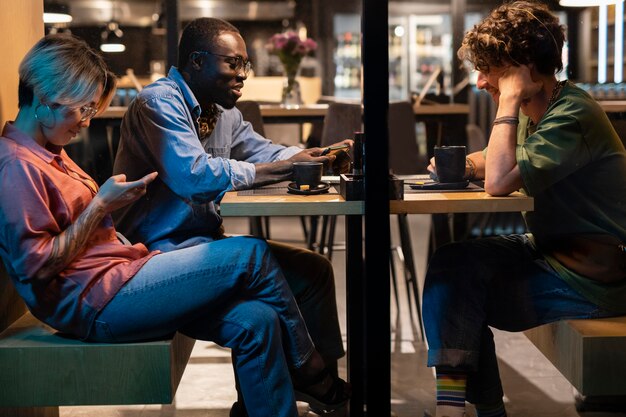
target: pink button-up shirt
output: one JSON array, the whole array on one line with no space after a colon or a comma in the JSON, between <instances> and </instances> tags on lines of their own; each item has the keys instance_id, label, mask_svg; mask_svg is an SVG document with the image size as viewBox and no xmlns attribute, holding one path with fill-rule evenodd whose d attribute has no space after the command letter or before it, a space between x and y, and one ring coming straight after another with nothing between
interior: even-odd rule
<instances>
[{"instance_id":1,"label":"pink button-up shirt","mask_svg":"<svg viewBox=\"0 0 626 417\"><path fill-rule=\"evenodd\" d=\"M70 226L85 209L97 191L97 184L79 167L73 162L62 148L53 145L43 148L36 141L7 122L0 137L0 255L19 293L23 298L33 315L60 331L86 339L95 316L112 298L118 291L156 252L149 253L144 244L124 245L118 240L110 215L106 216L93 233L85 249L76 256L61 273L43 280L33 278L50 256L53 238Z\"/></svg>"}]
</instances>

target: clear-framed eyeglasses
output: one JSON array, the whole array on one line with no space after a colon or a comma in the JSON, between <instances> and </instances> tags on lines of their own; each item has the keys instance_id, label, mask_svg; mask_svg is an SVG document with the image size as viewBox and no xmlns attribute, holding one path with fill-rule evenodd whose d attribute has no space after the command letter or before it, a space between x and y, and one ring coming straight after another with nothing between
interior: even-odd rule
<instances>
[{"instance_id":1,"label":"clear-framed eyeglasses","mask_svg":"<svg viewBox=\"0 0 626 417\"><path fill-rule=\"evenodd\" d=\"M48 104L43 101L41 103L51 110L61 109L66 115L72 112L78 111L80 115L80 121L83 122L90 120L97 114L98 108L91 105L84 105L80 107L73 107L55 102Z\"/></svg>"},{"instance_id":2,"label":"clear-framed eyeglasses","mask_svg":"<svg viewBox=\"0 0 626 417\"><path fill-rule=\"evenodd\" d=\"M99 108L88 105L84 105L86 106L82 106L78 109L79 111L81 116L80 121L83 122L90 120L97 114Z\"/></svg>"},{"instance_id":3,"label":"clear-framed eyeglasses","mask_svg":"<svg viewBox=\"0 0 626 417\"><path fill-rule=\"evenodd\" d=\"M202 54L206 54L216 56L223 58L225 62L229 64L231 69L237 71L242 71L247 78L252 67L251 60L246 60L241 56L232 56L214 53L209 51L195 51L195 53Z\"/></svg>"}]
</instances>

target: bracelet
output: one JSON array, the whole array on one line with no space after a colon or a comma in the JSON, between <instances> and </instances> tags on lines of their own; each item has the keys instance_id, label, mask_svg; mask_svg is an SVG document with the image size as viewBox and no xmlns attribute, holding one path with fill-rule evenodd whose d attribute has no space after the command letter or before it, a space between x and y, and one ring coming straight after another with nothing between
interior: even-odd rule
<instances>
[{"instance_id":1,"label":"bracelet","mask_svg":"<svg viewBox=\"0 0 626 417\"><path fill-rule=\"evenodd\" d=\"M469 168L469 172L466 178L466 179L471 180L472 180L475 178L476 172L476 168L475 164L470 158L466 157L466 166L470 167Z\"/></svg>"},{"instance_id":2,"label":"bracelet","mask_svg":"<svg viewBox=\"0 0 626 417\"><path fill-rule=\"evenodd\" d=\"M495 119L492 124L495 126L495 125L499 124L503 124L518 125L519 123L519 118L516 116L503 116L505 117L500 117Z\"/></svg>"}]
</instances>

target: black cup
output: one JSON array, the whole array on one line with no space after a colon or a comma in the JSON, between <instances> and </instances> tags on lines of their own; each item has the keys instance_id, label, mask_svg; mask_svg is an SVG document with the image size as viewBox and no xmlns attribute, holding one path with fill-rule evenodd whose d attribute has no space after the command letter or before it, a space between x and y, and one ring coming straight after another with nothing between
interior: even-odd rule
<instances>
[{"instance_id":1,"label":"black cup","mask_svg":"<svg viewBox=\"0 0 626 417\"><path fill-rule=\"evenodd\" d=\"M323 170L323 162L315 162L308 161L304 162L293 162L293 174L294 180L298 188L301 189L303 185L308 186L312 189L318 186L321 181Z\"/></svg>"},{"instance_id":2,"label":"black cup","mask_svg":"<svg viewBox=\"0 0 626 417\"><path fill-rule=\"evenodd\" d=\"M438 181L442 183L451 183L464 181L463 180L465 172L466 158L466 146L447 146L437 147L437 145L434 149L435 165Z\"/></svg>"}]
</instances>

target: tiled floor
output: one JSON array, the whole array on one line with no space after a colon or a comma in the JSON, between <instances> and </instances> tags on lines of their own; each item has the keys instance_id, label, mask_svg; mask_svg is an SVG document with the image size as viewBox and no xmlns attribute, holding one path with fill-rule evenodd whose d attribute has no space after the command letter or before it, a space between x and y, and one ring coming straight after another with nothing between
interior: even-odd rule
<instances>
[{"instance_id":1,"label":"tiled floor","mask_svg":"<svg viewBox=\"0 0 626 417\"><path fill-rule=\"evenodd\" d=\"M623 413L577 413L574 404L573 388L522 334L495 331L500 367L506 398L506 405L510 417L625 417ZM161 405L105 407L61 407L61 417L227 417L230 407L236 396L229 351L211 343L197 342L178 390L174 405ZM399 275L400 307L392 300L392 333L390 340L392 351L392 411L399 417L422 417L424 409L434 411L434 382L432 370L425 366L426 346L420 339L415 317L411 322L408 312L406 289ZM419 267L418 276L423 280L427 248L423 236L428 236L430 217L410 216L414 254ZM299 218L272 218L271 223L271 238L301 244L303 238ZM343 329L345 329L345 253L339 249L333 255L337 284L337 295ZM248 224L246 219L226 219L226 230L231 233L248 233ZM336 243L343 241L343 224L339 218ZM397 231L392 229L392 241L397 241ZM305 404L300 404L303 414L307 414ZM345 376L345 359L340 370ZM475 416L470 409L470 416Z\"/></svg>"}]
</instances>

